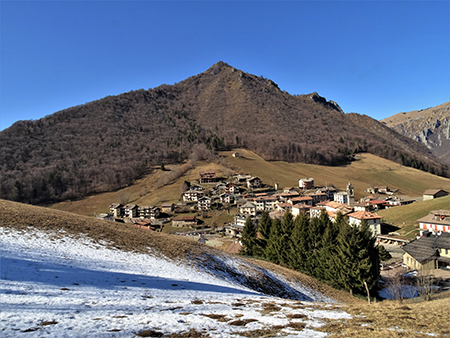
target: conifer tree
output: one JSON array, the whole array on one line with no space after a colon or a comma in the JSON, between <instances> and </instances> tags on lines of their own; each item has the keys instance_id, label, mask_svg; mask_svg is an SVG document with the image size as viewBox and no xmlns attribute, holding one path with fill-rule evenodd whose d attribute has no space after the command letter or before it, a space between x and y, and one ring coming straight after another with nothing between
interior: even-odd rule
<instances>
[{"instance_id":1,"label":"conifer tree","mask_svg":"<svg viewBox=\"0 0 450 338\"><path fill-rule=\"evenodd\" d=\"M377 277L377 272L376 262L378 253L374 245L375 240L366 222L362 221L361 226L351 226L344 223L338 236L338 243L336 253L336 264L339 268L336 272L336 283L347 290L352 294L356 292L360 294L365 294L365 289L364 282L366 282L370 290L374 289Z\"/></svg>"},{"instance_id":2,"label":"conifer tree","mask_svg":"<svg viewBox=\"0 0 450 338\"><path fill-rule=\"evenodd\" d=\"M269 239L267 243L267 245L264 252L265 254L266 259L274 263L278 264L280 261L279 257L280 253L280 249L281 243L280 239L281 233L281 223L279 219L273 219L272 222Z\"/></svg>"},{"instance_id":3,"label":"conifer tree","mask_svg":"<svg viewBox=\"0 0 450 338\"><path fill-rule=\"evenodd\" d=\"M291 236L294 226L294 222L293 217L291 211L289 211L289 210L285 212L281 225L281 232L289 237Z\"/></svg>"},{"instance_id":4,"label":"conifer tree","mask_svg":"<svg viewBox=\"0 0 450 338\"><path fill-rule=\"evenodd\" d=\"M294 222L293 218L292 213L288 210L285 214L281 223L281 235L279 241L280 241L279 246L278 256L280 263L289 264L289 259L291 248L291 238L292 232L294 228Z\"/></svg>"},{"instance_id":5,"label":"conifer tree","mask_svg":"<svg viewBox=\"0 0 450 338\"><path fill-rule=\"evenodd\" d=\"M241 247L240 253L244 255L252 256L255 254L256 238L256 231L252 221L251 217L247 217L243 230L241 239L242 245L242 249Z\"/></svg>"},{"instance_id":6,"label":"conifer tree","mask_svg":"<svg viewBox=\"0 0 450 338\"><path fill-rule=\"evenodd\" d=\"M302 212L296 218L294 222L294 227L291 238L291 243L289 261L290 268L300 271L305 271L305 267L308 263L309 249L307 234L308 229L309 225L309 218L306 213Z\"/></svg>"},{"instance_id":7,"label":"conifer tree","mask_svg":"<svg viewBox=\"0 0 450 338\"><path fill-rule=\"evenodd\" d=\"M326 221L325 224L324 233L322 239L322 246L320 250L319 258L320 266L321 266L320 270L322 274L322 280L333 281L339 268L336 264L334 257L336 254L337 238L342 224L346 222L342 214L339 211L335 218L334 222Z\"/></svg>"},{"instance_id":8,"label":"conifer tree","mask_svg":"<svg viewBox=\"0 0 450 338\"><path fill-rule=\"evenodd\" d=\"M255 244L254 256L266 257L265 256L265 251L270 235L270 231L272 223L272 221L269 216L269 214L267 211L263 211L259 223L258 230L259 236L257 236Z\"/></svg>"},{"instance_id":9,"label":"conifer tree","mask_svg":"<svg viewBox=\"0 0 450 338\"><path fill-rule=\"evenodd\" d=\"M264 249L270 236L270 231L272 223L272 221L269 216L269 212L266 211L262 212L261 217L259 224L258 233L259 231L260 236L264 243Z\"/></svg>"}]
</instances>

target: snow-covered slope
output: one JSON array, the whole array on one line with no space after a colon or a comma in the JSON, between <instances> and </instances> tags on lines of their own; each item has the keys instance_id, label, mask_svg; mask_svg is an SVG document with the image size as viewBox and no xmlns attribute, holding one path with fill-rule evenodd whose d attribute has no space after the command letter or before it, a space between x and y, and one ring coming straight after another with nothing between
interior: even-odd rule
<instances>
[{"instance_id":1,"label":"snow-covered slope","mask_svg":"<svg viewBox=\"0 0 450 338\"><path fill-rule=\"evenodd\" d=\"M214 337L239 336L239 332L268 333L283 333L289 336L320 337L326 334L315 330L327 318L351 318L332 300L301 285L289 283L281 277L264 270L259 270L239 258L233 259L225 255L203 257L204 264L183 261L175 262L154 254L140 254L107 248L106 243L96 243L86 237L73 238L63 233L48 233L35 230L20 231L10 228L0 228L0 337L132 337L138 334L142 336L159 336L193 331ZM240 273L267 274L267 280L280 290L279 294L289 296L290 300L264 295L240 283Z\"/></svg>"}]
</instances>

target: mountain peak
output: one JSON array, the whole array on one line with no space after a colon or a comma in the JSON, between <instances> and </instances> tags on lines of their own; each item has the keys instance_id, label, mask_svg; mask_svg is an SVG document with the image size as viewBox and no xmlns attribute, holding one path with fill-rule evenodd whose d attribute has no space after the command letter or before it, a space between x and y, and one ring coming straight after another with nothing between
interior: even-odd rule
<instances>
[{"instance_id":1,"label":"mountain peak","mask_svg":"<svg viewBox=\"0 0 450 338\"><path fill-rule=\"evenodd\" d=\"M222 61L219 61L210 67L207 71L212 73L215 75L224 70L229 69L235 69L228 64Z\"/></svg>"}]
</instances>

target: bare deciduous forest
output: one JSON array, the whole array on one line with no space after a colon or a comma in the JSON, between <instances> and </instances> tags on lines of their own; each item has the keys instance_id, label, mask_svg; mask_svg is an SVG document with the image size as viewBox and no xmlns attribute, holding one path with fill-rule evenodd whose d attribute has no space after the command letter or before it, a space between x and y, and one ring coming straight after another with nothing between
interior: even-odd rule
<instances>
[{"instance_id":1,"label":"bare deciduous forest","mask_svg":"<svg viewBox=\"0 0 450 338\"><path fill-rule=\"evenodd\" d=\"M354 153L367 152L410 166L436 174L448 177L448 168L432 155L424 145L400 135L368 116L356 114L344 114L336 103L326 100L315 93L306 95L292 95L283 91L271 80L245 73L220 61L205 72L173 85L162 85L154 89L133 91L116 96L109 96L102 99L66 109L35 121L20 121L0 133L0 198L35 204L40 204L78 198L94 193L115 190L130 184L150 171L152 167L170 163L181 163L194 153L201 157L208 151L240 147L254 151L267 160L279 160L329 165L342 165L352 160Z\"/></svg>"}]
</instances>

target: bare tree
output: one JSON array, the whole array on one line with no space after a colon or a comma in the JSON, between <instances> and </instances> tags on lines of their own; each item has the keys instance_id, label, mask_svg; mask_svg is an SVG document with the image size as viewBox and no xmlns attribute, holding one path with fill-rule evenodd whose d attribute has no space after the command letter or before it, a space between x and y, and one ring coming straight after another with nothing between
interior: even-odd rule
<instances>
[{"instance_id":1,"label":"bare tree","mask_svg":"<svg viewBox=\"0 0 450 338\"><path fill-rule=\"evenodd\" d=\"M418 288L419 295L423 297L426 301L430 301L433 291L433 287L435 283L435 279L433 274L431 273L431 269L424 268L422 267L419 271L417 276L416 279L416 284Z\"/></svg>"}]
</instances>

